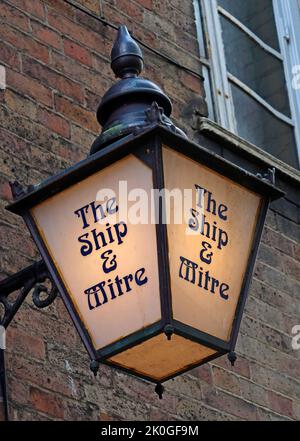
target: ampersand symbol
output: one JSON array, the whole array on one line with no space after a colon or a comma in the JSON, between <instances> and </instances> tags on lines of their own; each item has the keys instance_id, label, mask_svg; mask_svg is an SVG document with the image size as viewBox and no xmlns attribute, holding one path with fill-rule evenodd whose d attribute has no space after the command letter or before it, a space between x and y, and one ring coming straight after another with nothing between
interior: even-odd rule
<instances>
[{"instance_id":1,"label":"ampersand symbol","mask_svg":"<svg viewBox=\"0 0 300 441\"><path fill-rule=\"evenodd\" d=\"M202 261L207 264L210 264L212 261L213 252L208 252L209 249L212 249L212 245L207 242L203 241L202 244L203 249L200 252L200 257L201 261Z\"/></svg>"},{"instance_id":2,"label":"ampersand symbol","mask_svg":"<svg viewBox=\"0 0 300 441\"><path fill-rule=\"evenodd\" d=\"M108 251L103 252L100 257L105 261L102 264L103 271L106 273L108 273L116 269L117 267L116 257L118 257L114 254L112 257L108 257L114 252L112 250L108 250Z\"/></svg>"}]
</instances>

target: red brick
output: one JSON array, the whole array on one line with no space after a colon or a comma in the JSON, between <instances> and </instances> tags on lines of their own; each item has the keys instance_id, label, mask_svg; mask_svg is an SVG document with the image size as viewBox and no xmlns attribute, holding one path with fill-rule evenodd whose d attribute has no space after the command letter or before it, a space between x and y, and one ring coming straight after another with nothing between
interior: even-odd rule
<instances>
[{"instance_id":1,"label":"red brick","mask_svg":"<svg viewBox=\"0 0 300 441\"><path fill-rule=\"evenodd\" d=\"M176 415L179 420L190 421L208 421L231 420L237 418L228 414L228 408L224 411L218 410L206 405L203 401L193 400L189 398L180 397L178 401L178 405L176 411ZM177 418L173 416L172 419L176 419Z\"/></svg>"},{"instance_id":2,"label":"red brick","mask_svg":"<svg viewBox=\"0 0 300 441\"><path fill-rule=\"evenodd\" d=\"M4 103L5 101L5 94L6 90L4 89L0 89L0 103Z\"/></svg>"},{"instance_id":3,"label":"red brick","mask_svg":"<svg viewBox=\"0 0 300 441\"><path fill-rule=\"evenodd\" d=\"M65 36L69 36L74 40L102 54L109 56L111 49L111 47L105 39L101 36L87 28L79 24L75 23L50 9L48 19L49 23L53 28L58 30Z\"/></svg>"},{"instance_id":4,"label":"red brick","mask_svg":"<svg viewBox=\"0 0 300 441\"><path fill-rule=\"evenodd\" d=\"M219 390L209 388L204 394L204 402L210 406L220 410L228 414L236 416L245 420L256 420L256 409L255 405L243 400L243 399L234 396Z\"/></svg>"},{"instance_id":5,"label":"red brick","mask_svg":"<svg viewBox=\"0 0 300 441\"><path fill-rule=\"evenodd\" d=\"M60 396L76 399L81 399L84 394L84 390L81 384L75 376L71 373L65 371L58 370L56 365L53 372L53 366L51 366L47 363L43 364L35 360L24 358L24 355L7 352L7 364L11 366L10 371L12 372L12 376L16 382L22 381L22 382L54 392ZM14 349L12 348L8 347L7 351Z\"/></svg>"},{"instance_id":6,"label":"red brick","mask_svg":"<svg viewBox=\"0 0 300 441\"><path fill-rule=\"evenodd\" d=\"M10 111L5 119L5 126L7 130L0 129L2 147L6 157L5 159L8 165L17 158L22 165L19 170L20 175L19 178L25 179L27 167L33 164L32 170L30 178L32 182L39 182L47 176L51 175L79 160L79 156L78 147L76 147L67 140L52 132L47 128L30 120L20 116L16 116ZM16 220L14 222L10 217L9 221L14 225L17 219L15 215ZM87 151L81 153L81 160ZM24 142L24 136L29 142ZM10 215L7 212L5 219ZM13 149L14 155L10 155ZM10 169L7 175L10 176ZM12 133L12 131L17 134L17 136Z\"/></svg>"},{"instance_id":7,"label":"red brick","mask_svg":"<svg viewBox=\"0 0 300 441\"><path fill-rule=\"evenodd\" d=\"M7 89L5 95L5 102L8 107L15 112L19 114L24 115L32 120L36 120L37 110L37 106L36 102L31 99L25 97L16 93L13 91L9 89Z\"/></svg>"},{"instance_id":8,"label":"red brick","mask_svg":"<svg viewBox=\"0 0 300 441\"><path fill-rule=\"evenodd\" d=\"M143 11L138 5L133 3L134 2L129 2L126 0L118 0L117 5L116 5L119 11L121 10L133 20L135 21L142 22L143 20Z\"/></svg>"},{"instance_id":9,"label":"red brick","mask_svg":"<svg viewBox=\"0 0 300 441\"><path fill-rule=\"evenodd\" d=\"M158 45L157 41L158 39L158 35L153 32L144 28L141 28L139 24L133 23L131 27L132 34L133 34L135 38L139 40L144 42L146 44L155 49ZM145 66L145 69L147 69L147 66Z\"/></svg>"},{"instance_id":10,"label":"red brick","mask_svg":"<svg viewBox=\"0 0 300 441\"><path fill-rule=\"evenodd\" d=\"M87 108L93 112L96 112L99 105L101 101L101 97L95 93L88 90L86 90L86 104Z\"/></svg>"},{"instance_id":11,"label":"red brick","mask_svg":"<svg viewBox=\"0 0 300 441\"><path fill-rule=\"evenodd\" d=\"M48 344L50 340L51 341L55 341L55 343L69 348L69 350L77 348L78 349L79 338L76 331L74 326L71 322L71 318L67 317L65 322L58 321L55 317L51 317L47 316L47 320L45 320L45 314L43 310L42 313L39 311L35 314L34 321L32 321L27 309L27 312L23 307L18 313L15 318L15 322L23 328L29 327L32 333L38 333L39 336L43 337L48 338Z\"/></svg>"},{"instance_id":12,"label":"red brick","mask_svg":"<svg viewBox=\"0 0 300 441\"><path fill-rule=\"evenodd\" d=\"M171 6L182 12L185 15L193 17L194 12L193 10L193 6L192 2L188 2L180 0L169 0L170 6Z\"/></svg>"},{"instance_id":13,"label":"red brick","mask_svg":"<svg viewBox=\"0 0 300 441\"><path fill-rule=\"evenodd\" d=\"M103 412L100 412L99 419L101 421L113 421L114 419L109 415Z\"/></svg>"},{"instance_id":14,"label":"red brick","mask_svg":"<svg viewBox=\"0 0 300 441\"><path fill-rule=\"evenodd\" d=\"M300 262L300 244L294 244L293 247L293 256L296 260Z\"/></svg>"},{"instance_id":15,"label":"red brick","mask_svg":"<svg viewBox=\"0 0 300 441\"><path fill-rule=\"evenodd\" d=\"M234 375L231 372L215 367L213 369L213 381L214 385L221 388L229 391L237 395L240 395L240 391L241 389L239 379L238 377Z\"/></svg>"},{"instance_id":16,"label":"red brick","mask_svg":"<svg viewBox=\"0 0 300 441\"><path fill-rule=\"evenodd\" d=\"M84 149L83 150L81 144L79 147L73 144L73 142L71 143L65 144L61 138L60 138L56 144L55 143L55 147L52 151L56 153L55 154L68 161L68 165L71 165L76 163L85 158L87 153L89 150L89 148ZM90 145L92 144L91 142Z\"/></svg>"},{"instance_id":17,"label":"red brick","mask_svg":"<svg viewBox=\"0 0 300 441\"><path fill-rule=\"evenodd\" d=\"M101 36L105 39L109 38L109 35L111 35L112 29L109 28L103 25L102 21L97 20L92 16L81 10L77 9L76 8L75 15L75 19L74 21L78 23L82 26L87 28L95 32L100 36Z\"/></svg>"},{"instance_id":18,"label":"red brick","mask_svg":"<svg viewBox=\"0 0 300 441\"><path fill-rule=\"evenodd\" d=\"M133 30L131 28L133 24L133 22L129 16L125 15L125 11L119 10L116 5L116 7L112 8L106 8L104 9L105 13L105 16L106 20L113 22L116 26L125 25L129 30L129 31Z\"/></svg>"},{"instance_id":19,"label":"red brick","mask_svg":"<svg viewBox=\"0 0 300 441\"><path fill-rule=\"evenodd\" d=\"M191 375L195 376L196 377L209 384L212 384L212 375L211 368L210 364L205 364L201 366L196 368L191 371Z\"/></svg>"},{"instance_id":20,"label":"red brick","mask_svg":"<svg viewBox=\"0 0 300 441\"><path fill-rule=\"evenodd\" d=\"M50 90L41 84L38 80L34 80L26 76L13 71L7 68L7 86L12 87L16 89L20 92L33 98L47 106L52 107L52 94Z\"/></svg>"},{"instance_id":21,"label":"red brick","mask_svg":"<svg viewBox=\"0 0 300 441\"><path fill-rule=\"evenodd\" d=\"M10 186L8 180L0 176L0 198L6 201L11 201L12 199L12 195Z\"/></svg>"},{"instance_id":22,"label":"red brick","mask_svg":"<svg viewBox=\"0 0 300 441\"><path fill-rule=\"evenodd\" d=\"M296 421L299 421L300 419L300 401L296 400L294 400L293 405L293 414Z\"/></svg>"},{"instance_id":23,"label":"red brick","mask_svg":"<svg viewBox=\"0 0 300 441\"><path fill-rule=\"evenodd\" d=\"M97 0L80 0L76 3L78 3L82 4L85 8L90 10L98 15L100 12L100 2Z\"/></svg>"},{"instance_id":24,"label":"red brick","mask_svg":"<svg viewBox=\"0 0 300 441\"><path fill-rule=\"evenodd\" d=\"M178 102L178 106L181 111L183 107L187 103L193 98L194 98L194 92L193 92L188 88L184 87L180 87L178 81L174 81L173 77L171 75L169 78L165 78L164 81L164 88L166 93L169 94L172 99L173 104L176 105L176 102Z\"/></svg>"},{"instance_id":25,"label":"red brick","mask_svg":"<svg viewBox=\"0 0 300 441\"><path fill-rule=\"evenodd\" d=\"M106 69L102 69L102 73L99 69L99 72L93 71L75 61L75 60L58 53L53 52L52 57L52 64L55 69L60 71L67 76L75 79L86 86L92 91L96 93L101 96L107 91L108 87L108 81L103 77L103 73Z\"/></svg>"},{"instance_id":26,"label":"red brick","mask_svg":"<svg viewBox=\"0 0 300 441\"><path fill-rule=\"evenodd\" d=\"M285 255L281 255L280 257L282 257L282 264L284 272L297 281L300 281L300 262Z\"/></svg>"},{"instance_id":27,"label":"red brick","mask_svg":"<svg viewBox=\"0 0 300 441\"><path fill-rule=\"evenodd\" d=\"M135 0L135 2L146 8L150 10L153 10L153 0Z\"/></svg>"},{"instance_id":28,"label":"red brick","mask_svg":"<svg viewBox=\"0 0 300 441\"><path fill-rule=\"evenodd\" d=\"M91 56L89 51L80 45L73 42L73 41L69 40L65 39L67 40L64 40L64 50L65 54L85 65L92 66L92 61Z\"/></svg>"},{"instance_id":29,"label":"red brick","mask_svg":"<svg viewBox=\"0 0 300 441\"><path fill-rule=\"evenodd\" d=\"M196 28L195 23L194 14L183 14L175 9L172 8L172 12L170 18L172 22L177 28L178 32L177 33L177 38L179 33L181 33L184 39L185 35L190 36L188 37L193 37L197 38ZM196 55L199 56L199 50Z\"/></svg>"},{"instance_id":30,"label":"red brick","mask_svg":"<svg viewBox=\"0 0 300 441\"><path fill-rule=\"evenodd\" d=\"M289 277L281 272L270 266L264 264L259 260L256 265L254 276L259 280L263 281L266 284L279 291L286 292L291 296L297 298L298 296L300 286L299 282Z\"/></svg>"},{"instance_id":31,"label":"red brick","mask_svg":"<svg viewBox=\"0 0 300 441\"><path fill-rule=\"evenodd\" d=\"M2 1L0 4L0 16L3 22L12 24L16 27L25 31L29 31L29 21L28 17L17 9L8 4L7 4Z\"/></svg>"},{"instance_id":32,"label":"red brick","mask_svg":"<svg viewBox=\"0 0 300 441\"><path fill-rule=\"evenodd\" d=\"M292 418L293 416L293 401L290 399L276 393L272 391L268 391L268 397L270 405L270 409L271 409L278 413Z\"/></svg>"},{"instance_id":33,"label":"red brick","mask_svg":"<svg viewBox=\"0 0 300 441\"><path fill-rule=\"evenodd\" d=\"M99 124L97 123L95 114L81 107L76 105L70 101L63 97L56 95L55 98L55 107L58 112L62 114L66 117L79 124L83 127L92 131L96 133L99 131Z\"/></svg>"},{"instance_id":34,"label":"red brick","mask_svg":"<svg viewBox=\"0 0 300 441\"><path fill-rule=\"evenodd\" d=\"M31 37L10 27L5 24L1 24L0 31L0 37L5 41L9 43L23 52L30 55L34 58L42 61L45 63L49 63L49 51L48 47L36 41Z\"/></svg>"},{"instance_id":35,"label":"red brick","mask_svg":"<svg viewBox=\"0 0 300 441\"><path fill-rule=\"evenodd\" d=\"M44 125L52 130L57 133L66 138L70 138L70 125L68 121L58 115L55 114L44 109L40 108L38 114L39 121Z\"/></svg>"},{"instance_id":36,"label":"red brick","mask_svg":"<svg viewBox=\"0 0 300 441\"><path fill-rule=\"evenodd\" d=\"M25 56L23 59L23 72L38 80L39 79L44 84L79 102L80 103L84 103L84 95L81 86L68 78L62 75L34 60Z\"/></svg>"},{"instance_id":37,"label":"red brick","mask_svg":"<svg viewBox=\"0 0 300 441\"><path fill-rule=\"evenodd\" d=\"M95 139L95 136L91 132L81 128L81 127L76 124L71 124L71 142L78 146L77 151L79 146L80 146L80 150L82 150L82 156L87 152L88 152ZM78 154L80 153L78 150Z\"/></svg>"},{"instance_id":38,"label":"red brick","mask_svg":"<svg viewBox=\"0 0 300 441\"><path fill-rule=\"evenodd\" d=\"M37 22L32 20L31 22L32 32L34 36L35 37L45 43L57 49L61 49L62 45L62 41L61 37L58 33L43 25Z\"/></svg>"},{"instance_id":39,"label":"red brick","mask_svg":"<svg viewBox=\"0 0 300 441\"><path fill-rule=\"evenodd\" d=\"M14 4L16 6L24 11L41 19L45 19L45 10L43 2L40 0L10 0L10 3Z\"/></svg>"},{"instance_id":40,"label":"red brick","mask_svg":"<svg viewBox=\"0 0 300 441\"><path fill-rule=\"evenodd\" d=\"M63 402L58 395L51 394L47 392L41 390L34 387L30 387L30 392L29 390L30 398L30 402L33 407L37 410L51 416L59 418L63 418L64 414L63 407Z\"/></svg>"},{"instance_id":41,"label":"red brick","mask_svg":"<svg viewBox=\"0 0 300 441\"><path fill-rule=\"evenodd\" d=\"M114 378L115 382L114 383L115 386L124 396L131 397L131 399L136 400L144 399L150 404L160 406L166 408L171 412L175 412L177 401L175 394L170 393L171 385L175 381L179 390L189 390L193 389L187 385L182 385L181 383L188 383L188 377L181 382L181 380L178 376L174 381L171 379L170 388L165 389L163 402L157 402L157 396L150 393L151 389L150 385L144 382L140 382L136 379L127 377L123 373L117 372ZM191 378L190 384L195 385L195 381ZM200 390L199 385L197 385L197 390Z\"/></svg>"},{"instance_id":42,"label":"red brick","mask_svg":"<svg viewBox=\"0 0 300 441\"><path fill-rule=\"evenodd\" d=\"M0 47L0 63L3 64L7 64L13 68L17 69L18 71L20 68L20 63L19 59L18 54L15 49L10 46L9 46L2 41Z\"/></svg>"},{"instance_id":43,"label":"red brick","mask_svg":"<svg viewBox=\"0 0 300 441\"><path fill-rule=\"evenodd\" d=\"M181 48L188 52L190 55L194 55L195 59L199 57L199 44L196 35L185 34L185 33L180 32L180 28L177 28L176 39L176 44ZM193 77L202 83L202 80L195 76ZM197 87L197 89L196 93L199 93L199 87ZM201 73L201 69L199 67L198 72ZM193 91L192 85L191 85L187 87L192 88ZM183 69L182 72L184 72ZM202 91L201 94L202 96Z\"/></svg>"},{"instance_id":44,"label":"red brick","mask_svg":"<svg viewBox=\"0 0 300 441\"><path fill-rule=\"evenodd\" d=\"M9 387L8 390L8 397L9 401L16 403L19 407L20 405L24 406L28 405L29 397L29 387L28 383L22 382L20 380L16 381L14 381L13 377L12 379L8 378L9 383L13 385L13 387Z\"/></svg>"},{"instance_id":45,"label":"red brick","mask_svg":"<svg viewBox=\"0 0 300 441\"><path fill-rule=\"evenodd\" d=\"M2 145L2 152L5 162L9 165L13 164L16 159L23 163L28 164L34 161L35 167L43 169L42 166L48 156L38 147L29 142L25 141L23 138L24 134L30 138L30 130L36 129L36 127L32 122L20 116L14 117L12 115L7 126L11 128L11 131L0 128L0 132ZM34 130L33 140L37 142L43 142L41 137L37 130ZM47 129L44 135L49 143L49 130ZM19 124L20 131L16 131L15 124ZM20 178L24 179L24 171ZM37 128L43 128L40 124ZM13 155L11 155L11 151L13 151Z\"/></svg>"},{"instance_id":46,"label":"red brick","mask_svg":"<svg viewBox=\"0 0 300 441\"><path fill-rule=\"evenodd\" d=\"M35 358L43 360L45 357L45 346L42 338L30 335L27 333L23 332L16 328L10 327L7 333L7 346L13 347L15 351L24 352L28 355L30 355Z\"/></svg>"},{"instance_id":47,"label":"red brick","mask_svg":"<svg viewBox=\"0 0 300 441\"><path fill-rule=\"evenodd\" d=\"M20 232L20 231L7 225L2 225L0 233L1 243L2 245L22 253L30 257L35 258L37 257L37 251L35 246L28 233Z\"/></svg>"},{"instance_id":48,"label":"red brick","mask_svg":"<svg viewBox=\"0 0 300 441\"><path fill-rule=\"evenodd\" d=\"M281 234L266 226L264 227L262 238L262 242L288 255L291 255L292 253L293 242Z\"/></svg>"},{"instance_id":49,"label":"red brick","mask_svg":"<svg viewBox=\"0 0 300 441\"><path fill-rule=\"evenodd\" d=\"M221 357L213 361L212 363L218 366L220 366L228 370L247 378L250 378L251 374L250 373L250 364L248 360L243 357L239 355L238 354L234 367L231 366L231 364L226 356Z\"/></svg>"},{"instance_id":50,"label":"red brick","mask_svg":"<svg viewBox=\"0 0 300 441\"><path fill-rule=\"evenodd\" d=\"M150 416L150 421L171 421L173 420L172 416L168 413L162 410L157 408L151 407Z\"/></svg>"},{"instance_id":51,"label":"red brick","mask_svg":"<svg viewBox=\"0 0 300 441\"><path fill-rule=\"evenodd\" d=\"M44 0L46 1L48 10L51 9L71 19L75 17L76 9L72 6L69 4L64 1L66 0Z\"/></svg>"}]
</instances>

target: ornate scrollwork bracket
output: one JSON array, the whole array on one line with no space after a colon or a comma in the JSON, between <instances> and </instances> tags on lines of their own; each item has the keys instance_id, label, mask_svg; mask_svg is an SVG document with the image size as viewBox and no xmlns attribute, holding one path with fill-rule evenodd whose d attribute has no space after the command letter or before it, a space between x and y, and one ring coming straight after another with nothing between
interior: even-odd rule
<instances>
[{"instance_id":1,"label":"ornate scrollwork bracket","mask_svg":"<svg viewBox=\"0 0 300 441\"><path fill-rule=\"evenodd\" d=\"M267 172L262 174L263 173L257 173L257 177L270 183L273 185L275 185L275 178L276 170L273 166L273 168L268 168Z\"/></svg>"},{"instance_id":2,"label":"ornate scrollwork bracket","mask_svg":"<svg viewBox=\"0 0 300 441\"><path fill-rule=\"evenodd\" d=\"M37 308L43 308L48 306L54 301L57 296L57 289L53 282L46 266L43 260L40 260L3 280L0 281L0 308L0 325L6 329L19 308L31 290L34 288L32 299L34 304ZM12 194L15 200L25 195L34 189L33 185L25 188L17 181L10 183ZM47 280L50 282L51 287L49 290L43 283ZM20 292L12 298L9 296L16 291Z\"/></svg>"},{"instance_id":3,"label":"ornate scrollwork bracket","mask_svg":"<svg viewBox=\"0 0 300 441\"><path fill-rule=\"evenodd\" d=\"M45 263L41 260L11 276L1 281L0 282L0 305L2 305L3 312L0 316L0 325L7 328L17 311L31 290L34 288L33 295L33 303L38 308L43 308L50 305L54 301L57 296L57 290L46 267ZM48 279L52 287L49 290L45 285L41 285ZM17 291L19 291L18 295L11 299L10 298L10 294Z\"/></svg>"},{"instance_id":4,"label":"ornate scrollwork bracket","mask_svg":"<svg viewBox=\"0 0 300 441\"><path fill-rule=\"evenodd\" d=\"M151 106L145 112L146 116L146 120L149 124L158 123L163 123L163 108L159 106L156 102L153 102Z\"/></svg>"},{"instance_id":5,"label":"ornate scrollwork bracket","mask_svg":"<svg viewBox=\"0 0 300 441\"><path fill-rule=\"evenodd\" d=\"M175 126L172 122L164 113L164 109L158 105L158 103L154 101L149 108L145 109L145 115L144 124L136 127L133 131L134 135L138 135L146 129L157 125L158 124L183 137L187 138L186 134L182 130Z\"/></svg>"}]
</instances>

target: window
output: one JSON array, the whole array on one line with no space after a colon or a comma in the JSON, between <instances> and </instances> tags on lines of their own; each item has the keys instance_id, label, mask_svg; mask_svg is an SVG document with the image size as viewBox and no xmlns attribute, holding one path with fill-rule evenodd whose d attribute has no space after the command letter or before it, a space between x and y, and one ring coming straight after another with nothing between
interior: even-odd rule
<instances>
[{"instance_id":1,"label":"window","mask_svg":"<svg viewBox=\"0 0 300 441\"><path fill-rule=\"evenodd\" d=\"M202 62L209 110L209 117L228 129L294 167L299 169L300 139L300 79L299 88L295 78L300 72L300 0L194 0L195 15L199 39L200 57Z\"/></svg>"}]
</instances>

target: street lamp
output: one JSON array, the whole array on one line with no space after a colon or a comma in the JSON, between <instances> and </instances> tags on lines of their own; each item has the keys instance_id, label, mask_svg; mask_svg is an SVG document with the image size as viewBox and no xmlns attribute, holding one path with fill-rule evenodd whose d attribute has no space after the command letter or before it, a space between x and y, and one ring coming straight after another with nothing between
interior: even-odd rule
<instances>
[{"instance_id":1,"label":"street lamp","mask_svg":"<svg viewBox=\"0 0 300 441\"><path fill-rule=\"evenodd\" d=\"M282 196L282 192L274 186L274 175L257 176L190 141L170 120L171 102L158 86L138 76L143 68L143 58L139 46L130 36L125 26L121 26L112 53L112 69L120 79L103 97L96 116L104 129L92 146L90 156L64 172L24 192L15 184L13 190L17 198L7 209L22 216L43 258L37 273L41 279L50 278L58 290L91 358L91 368L96 375L100 363L105 363L157 384L156 390L161 398L163 389L161 383L186 371L228 353L231 363L235 361L234 349L269 202ZM43 288L38 288L34 301L42 302L39 296ZM49 300L42 307L55 298L54 288Z\"/></svg>"}]
</instances>

